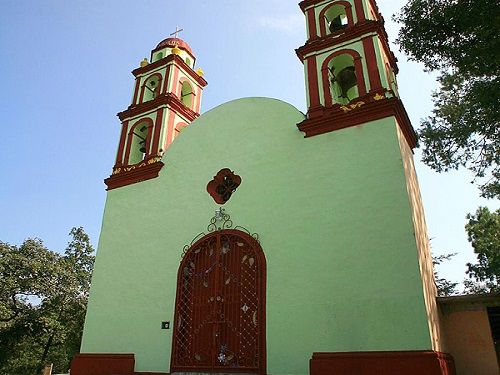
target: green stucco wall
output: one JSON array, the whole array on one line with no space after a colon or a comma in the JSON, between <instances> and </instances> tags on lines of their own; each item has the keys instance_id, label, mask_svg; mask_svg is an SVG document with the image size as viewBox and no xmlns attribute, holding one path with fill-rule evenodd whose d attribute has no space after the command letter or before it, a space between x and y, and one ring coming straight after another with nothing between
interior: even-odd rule
<instances>
[{"instance_id":1,"label":"green stucco wall","mask_svg":"<svg viewBox=\"0 0 500 375\"><path fill-rule=\"evenodd\" d=\"M431 348L410 209L394 119L390 118L306 139L295 127L304 117L298 110L281 101L261 98L249 98L229 102L206 113L186 128L165 153L163 160L165 165L158 178L113 190L108 192L81 352L136 353L136 371L169 371L172 330L160 330L160 321L173 320L177 273L183 246L205 229L217 206L206 191L206 185L221 168L229 168L242 177L242 184L224 206L234 222L258 233L267 263L267 370L269 374L307 374L311 352L326 351L392 350L418 350Z\"/></svg>"}]
</instances>

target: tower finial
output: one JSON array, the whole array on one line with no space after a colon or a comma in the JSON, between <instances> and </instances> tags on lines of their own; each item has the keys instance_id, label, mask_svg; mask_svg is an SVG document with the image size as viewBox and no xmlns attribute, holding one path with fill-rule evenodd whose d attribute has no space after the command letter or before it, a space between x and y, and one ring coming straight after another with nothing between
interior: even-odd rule
<instances>
[{"instance_id":1,"label":"tower finial","mask_svg":"<svg viewBox=\"0 0 500 375\"><path fill-rule=\"evenodd\" d=\"M176 28L175 32L171 33L170 36L174 36L174 38L178 39L178 35L181 31L185 31L183 29L178 27L177 25Z\"/></svg>"}]
</instances>

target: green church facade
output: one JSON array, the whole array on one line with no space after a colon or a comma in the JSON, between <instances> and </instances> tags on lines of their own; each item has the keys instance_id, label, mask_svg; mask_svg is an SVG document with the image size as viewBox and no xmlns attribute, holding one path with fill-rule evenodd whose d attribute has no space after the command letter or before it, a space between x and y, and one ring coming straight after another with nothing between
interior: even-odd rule
<instances>
[{"instance_id":1,"label":"green church facade","mask_svg":"<svg viewBox=\"0 0 500 375\"><path fill-rule=\"evenodd\" d=\"M306 374L311 353L317 351L420 350L432 348L427 324L417 248L395 121L382 120L305 140L295 127L304 117L299 111L285 103L273 99L251 98L230 102L207 113L190 125L164 155L165 165L158 178L110 191L107 200L87 319L82 352L134 352L138 369L144 371L166 371L169 366L173 330L160 330L160 321L173 319L178 270L184 246L206 228L217 206L206 190L206 185L221 168L228 167L242 177L242 183L225 206L233 222L259 234L267 265L266 310L268 372L272 374Z\"/></svg>"},{"instance_id":2,"label":"green church facade","mask_svg":"<svg viewBox=\"0 0 500 375\"><path fill-rule=\"evenodd\" d=\"M134 71L136 86L133 105L120 114L122 133L113 175L107 180L108 190L80 356L75 359L71 374L106 375L125 354L134 360L131 371L138 373L206 372L277 374L326 374L338 367L338 374L345 374L335 353L350 353L362 361L366 352L392 353L381 357L388 374L403 373L389 363L397 353L413 353L406 366L413 368L415 361L429 361L430 374L441 374L437 368L450 361L441 351L431 258L412 154L416 138L396 92L394 58L388 55L375 1L304 1L300 4L308 22L309 42L296 51L305 67L308 105L307 115L283 101L265 98L245 98L226 103L198 117L201 90L206 83L194 69L194 56L186 43L177 38L169 38L152 51L152 62ZM255 263L244 255L236 267L260 267L258 306L248 307L243 298L233 309L240 317L253 315L248 322L260 334L255 355L258 365L238 366L238 353L243 353L245 344L229 356L230 344L221 345L225 331L214 327L214 347L206 349L214 355L211 368L195 366L202 356L194 349L176 347L187 318L200 323L188 332L193 347L200 326L224 326L230 320L220 314L205 320L177 308L181 303L198 308L204 297L183 297L182 292L192 276L213 271L191 260L201 240L219 232L224 236L238 231L258 248L265 261ZM222 190L206 188L222 173L225 182L237 175L238 182L222 200ZM190 355L191 366L177 365L179 350ZM330 41L326 28L346 39L339 44ZM223 241L213 248L225 254ZM224 293L215 295L219 304L224 304ZM322 27L319 16L330 21ZM167 45L167 55L157 55Z\"/></svg>"}]
</instances>

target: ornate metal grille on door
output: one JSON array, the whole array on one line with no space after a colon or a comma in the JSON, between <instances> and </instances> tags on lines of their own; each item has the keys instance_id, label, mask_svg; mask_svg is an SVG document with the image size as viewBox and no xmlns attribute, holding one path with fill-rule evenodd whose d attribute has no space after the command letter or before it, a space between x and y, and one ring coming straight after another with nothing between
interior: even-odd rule
<instances>
[{"instance_id":1,"label":"ornate metal grille on door","mask_svg":"<svg viewBox=\"0 0 500 375\"><path fill-rule=\"evenodd\" d=\"M259 243L251 236L241 231L233 229L217 230L207 235L192 245L186 253L179 267L171 371L212 371L265 373L265 290L265 259Z\"/></svg>"}]
</instances>

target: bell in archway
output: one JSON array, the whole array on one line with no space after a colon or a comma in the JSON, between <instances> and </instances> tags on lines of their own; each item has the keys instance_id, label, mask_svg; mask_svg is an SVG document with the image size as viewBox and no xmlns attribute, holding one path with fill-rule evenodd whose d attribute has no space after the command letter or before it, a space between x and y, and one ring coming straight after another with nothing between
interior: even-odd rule
<instances>
[{"instance_id":1,"label":"bell in archway","mask_svg":"<svg viewBox=\"0 0 500 375\"><path fill-rule=\"evenodd\" d=\"M347 96L348 90L357 85L357 80L355 72L355 69L352 65L341 70L337 75L335 79L339 86L341 90L341 97L350 99Z\"/></svg>"},{"instance_id":2,"label":"bell in archway","mask_svg":"<svg viewBox=\"0 0 500 375\"><path fill-rule=\"evenodd\" d=\"M347 26L347 24L343 24L342 15L339 15L336 17L330 22L329 27L330 32L333 33L343 29Z\"/></svg>"},{"instance_id":3,"label":"bell in archway","mask_svg":"<svg viewBox=\"0 0 500 375\"><path fill-rule=\"evenodd\" d=\"M143 140L139 142L140 146L139 150L141 153L145 153L146 151L145 140Z\"/></svg>"}]
</instances>

